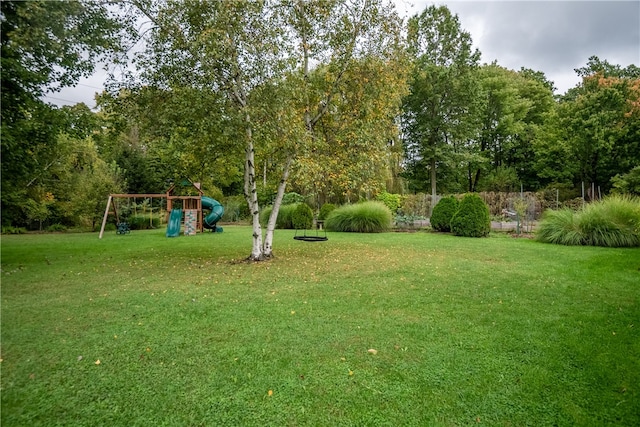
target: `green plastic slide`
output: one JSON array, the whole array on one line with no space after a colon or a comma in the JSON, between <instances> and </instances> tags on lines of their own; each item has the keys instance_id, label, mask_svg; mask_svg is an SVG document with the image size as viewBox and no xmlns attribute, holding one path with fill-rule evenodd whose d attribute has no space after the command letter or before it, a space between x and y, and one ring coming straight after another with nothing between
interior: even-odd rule
<instances>
[{"instance_id":1,"label":"green plastic slide","mask_svg":"<svg viewBox=\"0 0 640 427\"><path fill-rule=\"evenodd\" d=\"M182 217L182 209L172 209L170 215L169 221L167 226L166 237L175 237L179 236L180 231L181 227Z\"/></svg>"},{"instance_id":2,"label":"green plastic slide","mask_svg":"<svg viewBox=\"0 0 640 427\"><path fill-rule=\"evenodd\" d=\"M224 213L224 208L221 203L214 199L202 195L202 207L211 211L204 219L204 227L211 230L221 232L222 228L216 226L217 222L221 219Z\"/></svg>"}]
</instances>

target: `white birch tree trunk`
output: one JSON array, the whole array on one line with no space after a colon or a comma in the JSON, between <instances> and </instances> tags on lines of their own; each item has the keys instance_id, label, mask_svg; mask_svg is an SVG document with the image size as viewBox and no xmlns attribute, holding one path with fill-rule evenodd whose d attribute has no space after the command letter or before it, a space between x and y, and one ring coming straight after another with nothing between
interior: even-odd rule
<instances>
[{"instance_id":1,"label":"white birch tree trunk","mask_svg":"<svg viewBox=\"0 0 640 427\"><path fill-rule=\"evenodd\" d=\"M252 131L249 114L246 114L246 120L247 124L246 133L247 140L246 144L244 172L244 194L251 213L253 230L252 237L252 249L251 254L248 259L254 261L259 261L264 259L262 234L262 229L260 224L259 211L259 206L257 192L255 162L255 153L252 135Z\"/></svg>"},{"instance_id":2,"label":"white birch tree trunk","mask_svg":"<svg viewBox=\"0 0 640 427\"><path fill-rule=\"evenodd\" d=\"M287 158L284 167L281 180L278 186L277 193L269 219L267 226L267 230L264 242L263 253L265 257L269 257L273 256L273 240L277 217L286 188L290 170L290 167L293 161L294 155L290 154Z\"/></svg>"}]
</instances>

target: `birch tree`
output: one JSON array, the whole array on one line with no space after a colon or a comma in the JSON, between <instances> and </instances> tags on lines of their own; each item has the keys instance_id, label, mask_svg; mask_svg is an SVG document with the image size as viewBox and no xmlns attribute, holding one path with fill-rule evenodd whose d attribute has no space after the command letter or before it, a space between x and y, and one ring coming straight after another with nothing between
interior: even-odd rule
<instances>
[{"instance_id":1,"label":"birch tree","mask_svg":"<svg viewBox=\"0 0 640 427\"><path fill-rule=\"evenodd\" d=\"M158 2L134 0L133 4L151 24L147 32L147 49L138 57L142 82L168 88L183 86L204 88L224 93L226 102L223 108L211 114L222 114L232 119L236 136L244 146L244 194L252 216L253 238L250 260L262 260L272 256L275 222L292 167L302 147L308 147L315 140L317 124L330 110L339 86L355 58L367 52L385 52L389 32L400 23L391 6L382 7L379 0L340 0L308 1L300 0L240 1ZM277 168L280 176L272 213L265 233L260 224L257 189L258 173L256 153L271 155L278 153ZM324 63L331 71L323 85L312 85L309 77L312 69Z\"/></svg>"}]
</instances>

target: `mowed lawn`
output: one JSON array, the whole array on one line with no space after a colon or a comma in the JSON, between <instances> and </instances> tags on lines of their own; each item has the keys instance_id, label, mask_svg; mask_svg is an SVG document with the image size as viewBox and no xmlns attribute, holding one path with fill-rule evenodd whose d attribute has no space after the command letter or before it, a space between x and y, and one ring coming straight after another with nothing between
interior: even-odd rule
<instances>
[{"instance_id":1,"label":"mowed lawn","mask_svg":"<svg viewBox=\"0 0 640 427\"><path fill-rule=\"evenodd\" d=\"M120 237L111 232L99 241L97 234L3 235L1 242L1 426L446 426L469 425L511 426L640 425L640 250L556 246L502 235L473 239L421 232L372 234L329 233L327 243L293 241L293 231L276 231L275 260L251 264L240 262L250 253L251 227L227 226L222 233L167 239L163 230L141 231Z\"/></svg>"}]
</instances>

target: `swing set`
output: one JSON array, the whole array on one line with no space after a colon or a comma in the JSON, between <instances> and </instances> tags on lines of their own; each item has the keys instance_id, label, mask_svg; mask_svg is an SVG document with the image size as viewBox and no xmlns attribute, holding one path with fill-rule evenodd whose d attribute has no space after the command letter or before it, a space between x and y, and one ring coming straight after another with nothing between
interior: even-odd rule
<instances>
[{"instance_id":1,"label":"swing set","mask_svg":"<svg viewBox=\"0 0 640 427\"><path fill-rule=\"evenodd\" d=\"M172 184L166 193L142 194L110 194L107 203L99 236L102 239L109 214L113 214L116 220L117 234L125 234L130 232L129 224L123 220L122 207L118 213L118 199L127 199L128 213L131 209L131 200L133 200L134 215L138 215L137 199L149 199L150 212L149 217L150 226L153 226L153 199L166 199L166 209L167 215L174 211L179 214L178 233L182 219L183 211L191 210L195 214L191 226L194 235L197 229L201 232L206 228L221 232L223 228L215 226L225 210L220 203L210 198L204 196L200 183L193 182L187 178L176 184ZM203 204L212 211L207 217L203 219ZM143 204L144 214L146 214L146 204Z\"/></svg>"},{"instance_id":2,"label":"swing set","mask_svg":"<svg viewBox=\"0 0 640 427\"><path fill-rule=\"evenodd\" d=\"M113 214L116 221L116 234L128 234L130 231L129 223L124 220L123 211L131 212L131 202L133 199L133 208L134 216L138 216L138 208L137 199L149 199L149 223L151 227L153 224L153 199L156 198L163 199L167 198L167 194L110 194L108 200L103 219L99 236L100 239L102 239L109 214ZM127 209L122 208L121 204L116 201L120 199L127 199ZM143 203L143 215L146 215L146 203Z\"/></svg>"}]
</instances>

